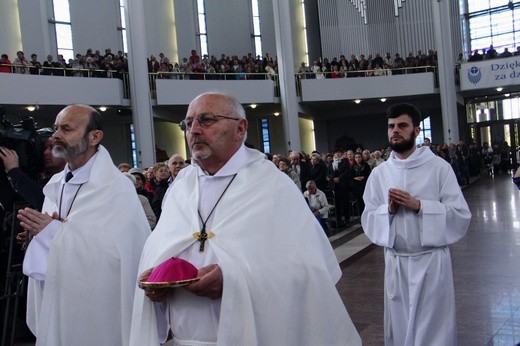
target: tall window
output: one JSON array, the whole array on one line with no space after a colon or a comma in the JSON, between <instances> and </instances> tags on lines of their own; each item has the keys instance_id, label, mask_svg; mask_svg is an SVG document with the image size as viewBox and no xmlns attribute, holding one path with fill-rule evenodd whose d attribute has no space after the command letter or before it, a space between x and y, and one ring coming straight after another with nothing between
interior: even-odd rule
<instances>
[{"instance_id":1,"label":"tall window","mask_svg":"<svg viewBox=\"0 0 520 346\"><path fill-rule=\"evenodd\" d=\"M306 23L305 8L305 1L303 0L301 2L302 9L303 23L303 28L304 34L303 32L304 37L305 57L307 67L309 64L308 48L307 37Z\"/></svg>"},{"instance_id":2,"label":"tall window","mask_svg":"<svg viewBox=\"0 0 520 346\"><path fill-rule=\"evenodd\" d=\"M209 55L208 52L208 44L206 24L205 0L197 0L198 23L199 28L198 37L199 35L201 57L205 55Z\"/></svg>"},{"instance_id":3,"label":"tall window","mask_svg":"<svg viewBox=\"0 0 520 346\"><path fill-rule=\"evenodd\" d=\"M54 18L51 22L55 25L56 41L57 49L59 54L63 55L65 60L72 59L74 58L72 35L71 26L69 4L69 0L53 0L53 6Z\"/></svg>"},{"instance_id":4,"label":"tall window","mask_svg":"<svg viewBox=\"0 0 520 346\"><path fill-rule=\"evenodd\" d=\"M132 163L132 167L136 167L138 166L137 159L137 150L135 134L135 129L133 124L129 124L129 137L131 149Z\"/></svg>"},{"instance_id":5,"label":"tall window","mask_svg":"<svg viewBox=\"0 0 520 346\"><path fill-rule=\"evenodd\" d=\"M509 2L506 0L467 0L467 13L464 14L466 27L469 31L470 41L469 47L471 51L485 49L488 49L492 44L499 54L506 48L511 52L515 50L517 45L520 45L520 2L511 0Z\"/></svg>"},{"instance_id":6,"label":"tall window","mask_svg":"<svg viewBox=\"0 0 520 346\"><path fill-rule=\"evenodd\" d=\"M117 28L120 31L123 45L123 52L126 53L128 52L127 40L126 33L126 21L124 4L124 0L119 0L120 6L120 10L121 26Z\"/></svg>"},{"instance_id":7,"label":"tall window","mask_svg":"<svg viewBox=\"0 0 520 346\"><path fill-rule=\"evenodd\" d=\"M429 116L423 120L420 124L421 131L418 135L416 139L416 144L421 144L424 142L424 138L430 138L431 141L432 136L431 129L430 116Z\"/></svg>"},{"instance_id":8,"label":"tall window","mask_svg":"<svg viewBox=\"0 0 520 346\"><path fill-rule=\"evenodd\" d=\"M263 152L266 153L271 153L270 144L270 140L269 123L268 119L264 118L265 119L261 119L262 142L263 146Z\"/></svg>"},{"instance_id":9,"label":"tall window","mask_svg":"<svg viewBox=\"0 0 520 346\"><path fill-rule=\"evenodd\" d=\"M258 7L258 0L251 0L252 7L253 29L253 33L255 49L255 55L258 56L262 57L262 45L261 34L260 19Z\"/></svg>"}]
</instances>

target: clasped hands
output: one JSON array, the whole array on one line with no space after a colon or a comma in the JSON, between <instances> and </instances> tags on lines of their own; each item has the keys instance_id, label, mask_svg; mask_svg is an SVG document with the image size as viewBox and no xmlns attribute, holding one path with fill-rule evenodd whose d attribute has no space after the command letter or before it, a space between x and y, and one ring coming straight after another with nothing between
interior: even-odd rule
<instances>
[{"instance_id":1,"label":"clasped hands","mask_svg":"<svg viewBox=\"0 0 520 346\"><path fill-rule=\"evenodd\" d=\"M390 188L388 194L388 212L391 214L395 214L400 206L410 209L416 212L416 213L420 211L421 205L420 200L413 197L406 191L394 188Z\"/></svg>"},{"instance_id":2,"label":"clasped hands","mask_svg":"<svg viewBox=\"0 0 520 346\"><path fill-rule=\"evenodd\" d=\"M209 265L199 269L197 276L200 280L189 284L182 287L195 295L202 297L207 297L211 299L217 299L222 297L223 281L222 271L219 265L215 264ZM174 288L144 288L145 294L152 302L160 302L166 299L169 295L173 293ZM141 276L150 275L147 271ZM138 278L142 280L142 277Z\"/></svg>"},{"instance_id":3,"label":"clasped hands","mask_svg":"<svg viewBox=\"0 0 520 346\"><path fill-rule=\"evenodd\" d=\"M18 211L17 217L20 222L21 227L28 232L31 237L35 236L39 233L51 222L59 219L58 215L55 211L52 216L46 213L42 213L34 209L30 208L25 208ZM17 235L17 242L25 242L27 235L25 232L22 232Z\"/></svg>"}]
</instances>

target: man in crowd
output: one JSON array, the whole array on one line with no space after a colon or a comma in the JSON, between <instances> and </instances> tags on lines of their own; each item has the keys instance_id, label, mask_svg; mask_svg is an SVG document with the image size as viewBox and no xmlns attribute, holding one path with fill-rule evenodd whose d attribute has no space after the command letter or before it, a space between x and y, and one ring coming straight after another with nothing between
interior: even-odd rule
<instances>
[{"instance_id":1,"label":"man in crowd","mask_svg":"<svg viewBox=\"0 0 520 346\"><path fill-rule=\"evenodd\" d=\"M344 227L350 222L350 207L348 201L350 167L347 160L343 157L345 152L340 148L334 149L333 157L333 161L329 163L327 168L328 172L328 176L331 187L334 191L335 204L337 220L336 221L336 227ZM345 221L341 220L344 216Z\"/></svg>"},{"instance_id":2,"label":"man in crowd","mask_svg":"<svg viewBox=\"0 0 520 346\"><path fill-rule=\"evenodd\" d=\"M259 152L244 145L248 124L243 107L233 96L219 93L204 93L190 103L186 117L180 125L186 132L193 164L183 169L174 181L163 205L165 212L144 248L140 265L140 274L174 256L189 261L197 268L200 280L180 288L149 289L136 291L130 345L159 345L171 330L176 345L359 345L361 341L335 288L341 272L329 242L316 219L305 202L299 189Z\"/></svg>"},{"instance_id":3,"label":"man in crowd","mask_svg":"<svg viewBox=\"0 0 520 346\"><path fill-rule=\"evenodd\" d=\"M179 154L174 154L169 158L168 162L168 166L170 173L170 177L168 180L168 185L172 185L171 184L177 176L181 169L185 168L185 161L183 157Z\"/></svg>"},{"instance_id":4,"label":"man in crowd","mask_svg":"<svg viewBox=\"0 0 520 346\"><path fill-rule=\"evenodd\" d=\"M28 208L19 211L18 218L22 227L33 237L28 246L23 266L24 273L29 276L27 323L37 338L37 345L128 345L132 306L139 255L150 230L145 215L130 181L118 171L106 149L100 145L103 135L101 115L91 107L83 105L72 105L63 109L56 117L55 124L53 155L64 159L66 163L64 172L54 175L44 189L45 201L41 212Z\"/></svg>"},{"instance_id":5,"label":"man in crowd","mask_svg":"<svg viewBox=\"0 0 520 346\"><path fill-rule=\"evenodd\" d=\"M294 151L290 151L289 158L291 162L291 167L298 175L300 179L301 186L302 192L306 191L306 184L308 180L310 180L311 169L309 163L303 160L301 152Z\"/></svg>"},{"instance_id":6,"label":"man in crowd","mask_svg":"<svg viewBox=\"0 0 520 346\"><path fill-rule=\"evenodd\" d=\"M363 198L366 205L361 221L364 231L372 242L385 247L385 326L385 345L456 345L455 301L450 253L448 246L461 239L466 233L471 219L471 215L450 164L432 153L426 145L416 149L415 140L420 131L421 114L416 107L408 104L397 104L387 110L389 143L393 151L386 163L375 169L369 177Z\"/></svg>"}]
</instances>

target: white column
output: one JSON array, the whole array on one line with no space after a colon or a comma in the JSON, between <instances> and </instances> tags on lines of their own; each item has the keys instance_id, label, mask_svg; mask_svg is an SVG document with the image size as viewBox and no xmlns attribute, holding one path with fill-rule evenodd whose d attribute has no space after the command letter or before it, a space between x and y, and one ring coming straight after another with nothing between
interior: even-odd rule
<instances>
[{"instance_id":1,"label":"white column","mask_svg":"<svg viewBox=\"0 0 520 346\"><path fill-rule=\"evenodd\" d=\"M286 0L273 0L273 9L278 65L279 78L281 102L286 151L290 150L301 151L300 135L298 119L298 103L296 93L293 48L290 18L291 18L290 7L290 1Z\"/></svg>"},{"instance_id":2,"label":"white column","mask_svg":"<svg viewBox=\"0 0 520 346\"><path fill-rule=\"evenodd\" d=\"M143 0L126 0L125 13L127 25L128 54L129 74L133 123L135 129L138 167L151 167L155 162L155 139L153 121L153 115L151 103L151 97L148 79L146 36Z\"/></svg>"},{"instance_id":3,"label":"white column","mask_svg":"<svg viewBox=\"0 0 520 346\"><path fill-rule=\"evenodd\" d=\"M432 0L434 29L435 33L435 41L437 49L438 59L438 70L443 126L444 143L458 143L459 139L459 133L456 94L454 72L454 65L452 37L452 29L450 23L450 7L449 0Z\"/></svg>"},{"instance_id":4,"label":"white column","mask_svg":"<svg viewBox=\"0 0 520 346\"><path fill-rule=\"evenodd\" d=\"M2 33L0 40L1 53L8 55L11 62L16 58L16 52L22 49L22 44L20 26L18 6L18 0L1 0L0 21L0 29Z\"/></svg>"}]
</instances>

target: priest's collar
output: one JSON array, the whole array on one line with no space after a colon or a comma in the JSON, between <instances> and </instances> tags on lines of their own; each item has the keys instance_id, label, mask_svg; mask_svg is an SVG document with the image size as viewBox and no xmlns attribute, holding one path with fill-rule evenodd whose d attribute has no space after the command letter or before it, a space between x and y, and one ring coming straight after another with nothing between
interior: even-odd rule
<instances>
[{"instance_id":1,"label":"priest's collar","mask_svg":"<svg viewBox=\"0 0 520 346\"><path fill-rule=\"evenodd\" d=\"M436 157L431 151L429 147L423 146L424 147L416 148L410 156L402 160L396 157L395 152L392 152L390 161L395 167L404 168L410 168L422 165L424 163Z\"/></svg>"},{"instance_id":2,"label":"priest's collar","mask_svg":"<svg viewBox=\"0 0 520 346\"><path fill-rule=\"evenodd\" d=\"M211 176L220 177L229 176L236 174L243 165L247 162L248 158L246 147L243 143L240 148L233 155L221 169ZM210 176L209 174L196 164L196 161L192 161L197 168L198 176Z\"/></svg>"},{"instance_id":3,"label":"priest's collar","mask_svg":"<svg viewBox=\"0 0 520 346\"><path fill-rule=\"evenodd\" d=\"M97 151L87 162L86 164L78 168L72 172L73 176L68 183L75 184L83 184L89 181L91 173L92 167L100 151ZM64 184L67 173L71 171L67 164L64 169L63 173L62 184Z\"/></svg>"}]
</instances>

